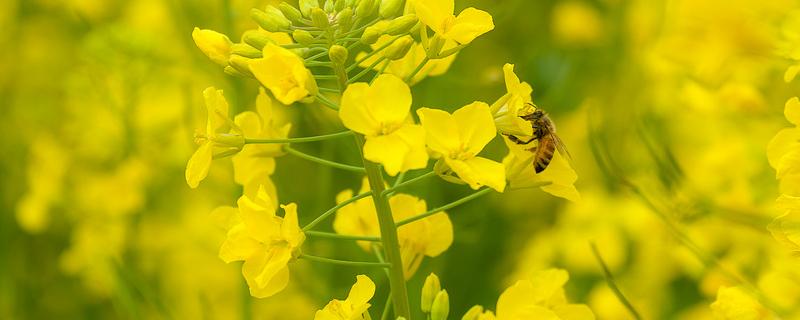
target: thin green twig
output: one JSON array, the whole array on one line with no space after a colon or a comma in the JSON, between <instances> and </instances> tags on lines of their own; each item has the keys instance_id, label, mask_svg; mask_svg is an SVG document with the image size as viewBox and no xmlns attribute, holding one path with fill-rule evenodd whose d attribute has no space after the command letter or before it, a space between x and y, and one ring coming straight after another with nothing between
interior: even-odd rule
<instances>
[{"instance_id":1,"label":"thin green twig","mask_svg":"<svg viewBox=\"0 0 800 320\"><path fill-rule=\"evenodd\" d=\"M594 242L590 242L591 249L594 255L601 267L603 271L605 279L609 287L617 297L620 301L627 309L631 313L634 318L638 320L642 319L640 315L618 287L613 276L605 262L602 258L596 245Z\"/></svg>"},{"instance_id":2,"label":"thin green twig","mask_svg":"<svg viewBox=\"0 0 800 320\"><path fill-rule=\"evenodd\" d=\"M485 188L472 194L450 203L433 209L419 215L407 218L396 223L398 227L402 226L427 217L445 210L447 210L472 200L489 193L494 189L489 188Z\"/></svg>"},{"instance_id":3,"label":"thin green twig","mask_svg":"<svg viewBox=\"0 0 800 320\"><path fill-rule=\"evenodd\" d=\"M371 190L366 192L362 193L342 202L331 208L322 214L314 220L302 228L303 231L306 232L314 227L334 213L341 208L349 204L358 200L372 195Z\"/></svg>"},{"instance_id":4,"label":"thin green twig","mask_svg":"<svg viewBox=\"0 0 800 320\"><path fill-rule=\"evenodd\" d=\"M339 163L307 154L292 148L288 146L284 146L284 150L288 153L295 156L314 162L324 165L339 169L361 173L365 172L364 168L356 166Z\"/></svg>"},{"instance_id":5,"label":"thin green twig","mask_svg":"<svg viewBox=\"0 0 800 320\"><path fill-rule=\"evenodd\" d=\"M305 254L304 253L299 256L300 259L304 259L312 261L333 264L353 266L370 267L376 267L387 268L390 266L388 263L376 262L371 262L353 261L333 259L322 257Z\"/></svg>"}]
</instances>

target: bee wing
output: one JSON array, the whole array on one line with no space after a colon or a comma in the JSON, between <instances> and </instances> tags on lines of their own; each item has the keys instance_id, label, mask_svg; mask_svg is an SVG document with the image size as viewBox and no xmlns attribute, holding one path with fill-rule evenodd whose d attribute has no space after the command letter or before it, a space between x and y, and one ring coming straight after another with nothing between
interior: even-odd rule
<instances>
[{"instance_id":1,"label":"bee wing","mask_svg":"<svg viewBox=\"0 0 800 320\"><path fill-rule=\"evenodd\" d=\"M570 154L562 140L554 133L550 133L550 135L554 142L557 149L568 162L574 169L574 165L571 154Z\"/></svg>"}]
</instances>

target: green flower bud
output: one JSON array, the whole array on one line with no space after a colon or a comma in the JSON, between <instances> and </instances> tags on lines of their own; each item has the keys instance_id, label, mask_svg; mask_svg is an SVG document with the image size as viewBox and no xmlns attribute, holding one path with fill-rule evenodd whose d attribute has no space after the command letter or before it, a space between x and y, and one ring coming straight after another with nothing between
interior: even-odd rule
<instances>
[{"instance_id":1,"label":"green flower bud","mask_svg":"<svg viewBox=\"0 0 800 320\"><path fill-rule=\"evenodd\" d=\"M292 37L297 43L305 45L309 45L314 39L313 35L309 32L305 30L301 30L297 29L299 30L294 30L292 34Z\"/></svg>"},{"instance_id":2,"label":"green flower bud","mask_svg":"<svg viewBox=\"0 0 800 320\"><path fill-rule=\"evenodd\" d=\"M351 7L352 8L356 4L356 0L345 0L345 4L347 7Z\"/></svg>"},{"instance_id":3,"label":"green flower bud","mask_svg":"<svg viewBox=\"0 0 800 320\"><path fill-rule=\"evenodd\" d=\"M233 76L242 77L248 77L247 75L243 74L231 66L229 65L224 68L224 72L229 75Z\"/></svg>"},{"instance_id":4,"label":"green flower bud","mask_svg":"<svg viewBox=\"0 0 800 320\"><path fill-rule=\"evenodd\" d=\"M382 0L379 7L379 15L384 18L390 18L394 16L398 13L399 9L404 6L404 0Z\"/></svg>"},{"instance_id":5,"label":"green flower bud","mask_svg":"<svg viewBox=\"0 0 800 320\"><path fill-rule=\"evenodd\" d=\"M346 32L350 30L353 24L353 10L349 6L338 12L337 19L339 24L339 28L342 32Z\"/></svg>"},{"instance_id":6,"label":"green flower bud","mask_svg":"<svg viewBox=\"0 0 800 320\"><path fill-rule=\"evenodd\" d=\"M393 19L389 24L386 29L386 33L390 35L398 35L402 34L407 33L417 24L418 20L417 16L414 14L408 14L397 18Z\"/></svg>"},{"instance_id":7,"label":"green flower bud","mask_svg":"<svg viewBox=\"0 0 800 320\"><path fill-rule=\"evenodd\" d=\"M358 4L355 11L357 19L362 20L367 18L371 16L374 11L375 7L375 0L361 0Z\"/></svg>"},{"instance_id":8,"label":"green flower bud","mask_svg":"<svg viewBox=\"0 0 800 320\"><path fill-rule=\"evenodd\" d=\"M286 18L293 22L299 22L302 17L302 13L297 8L287 3L284 2L280 3L278 7L279 9L283 14Z\"/></svg>"},{"instance_id":9,"label":"green flower bud","mask_svg":"<svg viewBox=\"0 0 800 320\"><path fill-rule=\"evenodd\" d=\"M308 17L309 17L313 8L318 8L319 4L318 0L299 0L299 7L301 12L303 16Z\"/></svg>"},{"instance_id":10,"label":"green flower bud","mask_svg":"<svg viewBox=\"0 0 800 320\"><path fill-rule=\"evenodd\" d=\"M385 57L390 60L397 60L403 58L407 54L414 42L413 38L409 34L396 40L388 47L384 53Z\"/></svg>"},{"instance_id":11,"label":"green flower bud","mask_svg":"<svg viewBox=\"0 0 800 320\"><path fill-rule=\"evenodd\" d=\"M437 294L441 291L441 287L439 279L434 273L431 273L426 279L422 288L421 299L421 310L425 313L430 313L435 298Z\"/></svg>"},{"instance_id":12,"label":"green flower bud","mask_svg":"<svg viewBox=\"0 0 800 320\"><path fill-rule=\"evenodd\" d=\"M236 43L231 46L231 53L237 55L252 59L261 58L263 53L259 50L247 44L240 43Z\"/></svg>"},{"instance_id":13,"label":"green flower bud","mask_svg":"<svg viewBox=\"0 0 800 320\"><path fill-rule=\"evenodd\" d=\"M335 12L339 12L345 8L346 6L346 1L342 0L337 0L335 1L334 10Z\"/></svg>"},{"instance_id":14,"label":"green flower bud","mask_svg":"<svg viewBox=\"0 0 800 320\"><path fill-rule=\"evenodd\" d=\"M269 35L265 31L258 29L253 30L249 30L244 32L242 36L242 42L246 43L255 48L261 50L269 43L273 42L269 37Z\"/></svg>"},{"instance_id":15,"label":"green flower bud","mask_svg":"<svg viewBox=\"0 0 800 320\"><path fill-rule=\"evenodd\" d=\"M431 320L447 320L449 313L449 296L446 290L442 290L437 294L432 306L431 313Z\"/></svg>"},{"instance_id":16,"label":"green flower bud","mask_svg":"<svg viewBox=\"0 0 800 320\"><path fill-rule=\"evenodd\" d=\"M249 63L251 59L241 56L237 55L232 55L229 59L229 65L233 67L237 71L242 74L251 77L253 77L252 73L249 68Z\"/></svg>"},{"instance_id":17,"label":"green flower bud","mask_svg":"<svg viewBox=\"0 0 800 320\"><path fill-rule=\"evenodd\" d=\"M380 36L384 33L385 29L385 25L379 23L374 25L367 27L364 31L360 39L361 42L368 45L374 44Z\"/></svg>"},{"instance_id":18,"label":"green flower bud","mask_svg":"<svg viewBox=\"0 0 800 320\"><path fill-rule=\"evenodd\" d=\"M311 18L313 25L321 29L327 29L329 26L329 21L327 13L323 9L319 8L311 8Z\"/></svg>"},{"instance_id":19,"label":"green flower bud","mask_svg":"<svg viewBox=\"0 0 800 320\"><path fill-rule=\"evenodd\" d=\"M265 30L272 32L279 32L287 29L291 26L291 22L283 16L283 15L276 7L274 11L265 12L254 8L255 9L251 9L250 14L251 18L261 27Z\"/></svg>"},{"instance_id":20,"label":"green flower bud","mask_svg":"<svg viewBox=\"0 0 800 320\"><path fill-rule=\"evenodd\" d=\"M290 49L293 53L302 58L306 58L308 55L310 51L310 49L306 48L296 48L294 49Z\"/></svg>"},{"instance_id":21,"label":"green flower bud","mask_svg":"<svg viewBox=\"0 0 800 320\"><path fill-rule=\"evenodd\" d=\"M347 61L348 55L348 50L344 47L340 45L335 45L329 48L329 57L331 61L335 64L342 65Z\"/></svg>"},{"instance_id":22,"label":"green flower bud","mask_svg":"<svg viewBox=\"0 0 800 320\"><path fill-rule=\"evenodd\" d=\"M331 0L326 0L323 6L325 12L328 13L333 13L334 11L334 2Z\"/></svg>"}]
</instances>

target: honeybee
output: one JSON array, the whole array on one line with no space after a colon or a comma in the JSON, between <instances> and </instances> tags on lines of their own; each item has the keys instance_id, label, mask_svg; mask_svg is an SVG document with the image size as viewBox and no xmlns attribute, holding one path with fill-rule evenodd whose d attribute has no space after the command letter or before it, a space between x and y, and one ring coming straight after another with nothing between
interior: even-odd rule
<instances>
[{"instance_id":1,"label":"honeybee","mask_svg":"<svg viewBox=\"0 0 800 320\"><path fill-rule=\"evenodd\" d=\"M537 174L545 170L550 163L557 149L563 156L571 159L570 155L562 141L556 134L556 127L553 121L550 119L545 111L532 104L528 104L535 108L535 112L519 117L531 123L533 131L533 135L530 140L524 141L513 135L507 137L513 142L522 145L527 145L534 141L538 141L537 145L527 150L534 154L533 161L534 169Z\"/></svg>"}]
</instances>

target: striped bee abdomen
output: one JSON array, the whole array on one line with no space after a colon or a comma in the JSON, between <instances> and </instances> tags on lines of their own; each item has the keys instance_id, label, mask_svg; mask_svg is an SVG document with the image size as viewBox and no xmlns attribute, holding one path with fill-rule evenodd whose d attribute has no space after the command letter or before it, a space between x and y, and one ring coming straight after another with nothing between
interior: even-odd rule
<instances>
[{"instance_id":1,"label":"striped bee abdomen","mask_svg":"<svg viewBox=\"0 0 800 320\"><path fill-rule=\"evenodd\" d=\"M545 170L550 163L554 155L556 148L556 141L549 135L544 135L539 141L538 145L534 151L533 163L535 171L537 174Z\"/></svg>"}]
</instances>

